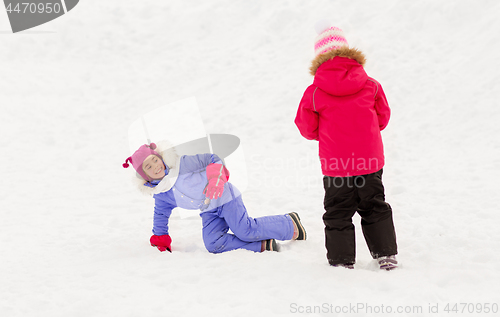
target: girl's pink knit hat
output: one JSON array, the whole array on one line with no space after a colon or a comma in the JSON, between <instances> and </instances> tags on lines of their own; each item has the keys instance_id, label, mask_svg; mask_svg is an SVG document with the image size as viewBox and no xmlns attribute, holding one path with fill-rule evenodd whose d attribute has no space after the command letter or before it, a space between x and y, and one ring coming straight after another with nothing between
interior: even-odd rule
<instances>
[{"instance_id":1,"label":"girl's pink knit hat","mask_svg":"<svg viewBox=\"0 0 500 317\"><path fill-rule=\"evenodd\" d=\"M161 156L155 151L156 147L156 143L150 143L150 145L143 144L132 156L127 158L125 162L122 166L127 169L129 166L128 162L131 162L134 168L144 180L149 180L149 178L144 172L142 166L143 163L146 158L151 155L155 155L161 158Z\"/></svg>"},{"instance_id":2,"label":"girl's pink knit hat","mask_svg":"<svg viewBox=\"0 0 500 317\"><path fill-rule=\"evenodd\" d=\"M326 52L340 48L344 46L348 46L348 43L344 35L344 32L339 28L334 26L330 26L329 21L322 20L317 23L315 27L316 31L318 35L315 41L314 49L315 51L315 57Z\"/></svg>"}]
</instances>

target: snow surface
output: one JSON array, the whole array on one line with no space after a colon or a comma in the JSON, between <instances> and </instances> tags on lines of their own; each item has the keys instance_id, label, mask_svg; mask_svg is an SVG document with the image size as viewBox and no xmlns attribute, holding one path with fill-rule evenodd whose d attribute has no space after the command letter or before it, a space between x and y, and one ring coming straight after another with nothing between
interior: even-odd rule
<instances>
[{"instance_id":1,"label":"snow surface","mask_svg":"<svg viewBox=\"0 0 500 317\"><path fill-rule=\"evenodd\" d=\"M467 310L449 314L443 311L447 303L500 304L500 203L499 194L500 162L499 57L500 1L493 0L274 1L140 1L109 0L80 2L70 13L54 21L21 33L12 35L6 13L0 19L1 62L0 186L0 316L281 316L286 315L363 316L380 315L390 307L394 316L470 315ZM367 73L382 83L392 109L391 123L383 133L387 161L384 173L387 200L393 207L402 268L391 272L380 271L372 261L359 229L357 233L358 254L355 270L328 267L325 255L322 216L323 191L316 143L302 138L293 122L302 93L312 81L307 69L313 56L314 24L325 17L343 29L349 42L367 54ZM236 134L242 141L249 175L248 186L243 196L251 217L299 211L308 232L308 241L282 243L283 253L257 253L241 250L215 255L206 252L201 237L200 217L181 218L177 213L171 220L174 253L161 253L150 245L153 199L140 195L131 182L132 172L121 167L128 153L127 127L144 112L196 95L207 132Z\"/></svg>"}]
</instances>

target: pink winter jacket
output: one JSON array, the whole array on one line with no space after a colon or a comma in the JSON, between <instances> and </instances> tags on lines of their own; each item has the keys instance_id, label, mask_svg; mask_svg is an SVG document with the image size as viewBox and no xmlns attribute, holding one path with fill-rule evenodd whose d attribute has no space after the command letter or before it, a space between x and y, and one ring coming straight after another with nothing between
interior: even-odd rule
<instances>
[{"instance_id":1,"label":"pink winter jacket","mask_svg":"<svg viewBox=\"0 0 500 317\"><path fill-rule=\"evenodd\" d=\"M390 115L390 110L382 87L377 81L367 75L362 66L354 59L338 56L324 62L316 70L313 84L307 88L300 103L295 122L300 132L306 139L319 141L319 154L323 175L335 177L345 177L369 174L380 170L384 165L384 156L383 145L380 131L384 129L388 123Z\"/></svg>"}]
</instances>

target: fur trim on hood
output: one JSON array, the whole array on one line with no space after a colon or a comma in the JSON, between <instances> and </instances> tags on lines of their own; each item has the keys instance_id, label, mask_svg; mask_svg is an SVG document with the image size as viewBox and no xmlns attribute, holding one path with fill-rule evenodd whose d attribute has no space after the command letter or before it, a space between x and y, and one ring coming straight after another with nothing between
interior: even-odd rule
<instances>
[{"instance_id":1,"label":"fur trim on hood","mask_svg":"<svg viewBox=\"0 0 500 317\"><path fill-rule=\"evenodd\" d=\"M167 176L155 187L149 187L144 185L148 182L142 178L138 173L135 173L134 182L138 188L143 194L152 196L157 193L167 191L173 186L177 178L179 171L180 156L177 153L176 148L171 145L168 141L161 141L156 143L157 147L155 150L157 152L162 156L163 162L169 167L169 172Z\"/></svg>"},{"instance_id":2,"label":"fur trim on hood","mask_svg":"<svg viewBox=\"0 0 500 317\"><path fill-rule=\"evenodd\" d=\"M315 76L317 69L325 62L332 59L337 56L344 57L356 60L362 67L366 63L366 59L364 54L359 50L355 48L350 48L345 46L338 49L329 51L323 54L318 55L312 62L310 69L310 74Z\"/></svg>"}]
</instances>

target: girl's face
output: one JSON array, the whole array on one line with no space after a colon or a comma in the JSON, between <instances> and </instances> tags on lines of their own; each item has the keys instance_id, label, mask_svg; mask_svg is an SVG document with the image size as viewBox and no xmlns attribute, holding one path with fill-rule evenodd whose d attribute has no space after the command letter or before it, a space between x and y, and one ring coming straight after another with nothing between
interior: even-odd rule
<instances>
[{"instance_id":1,"label":"girl's face","mask_svg":"<svg viewBox=\"0 0 500 317\"><path fill-rule=\"evenodd\" d=\"M146 175L152 179L162 179L165 175L165 167L163 162L158 156L154 155L149 155L144 161L142 165L142 167Z\"/></svg>"}]
</instances>

